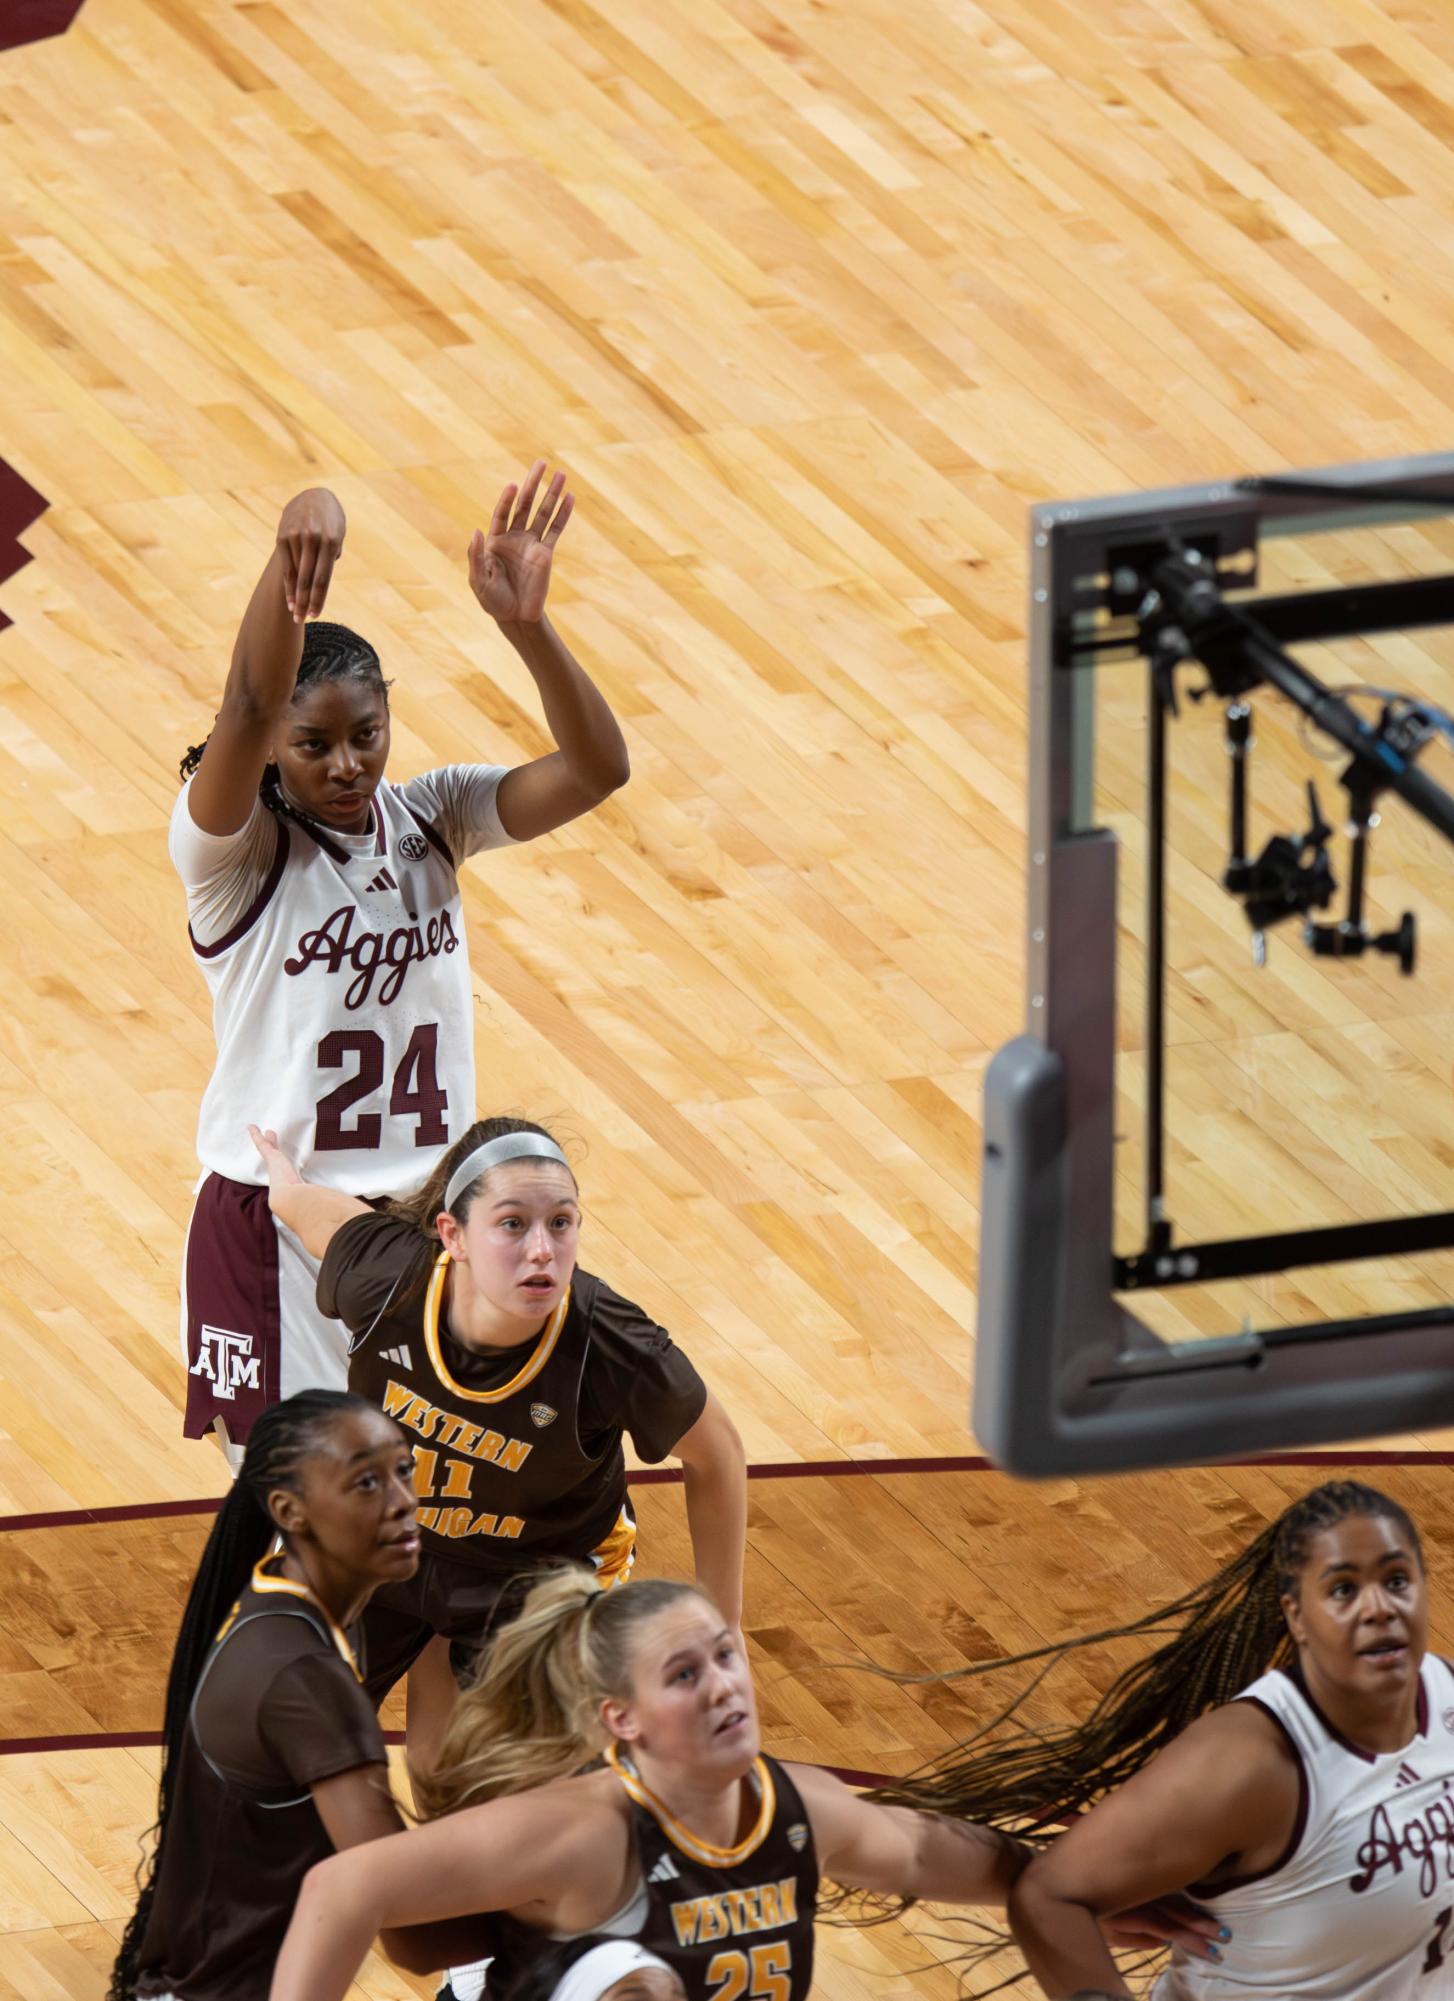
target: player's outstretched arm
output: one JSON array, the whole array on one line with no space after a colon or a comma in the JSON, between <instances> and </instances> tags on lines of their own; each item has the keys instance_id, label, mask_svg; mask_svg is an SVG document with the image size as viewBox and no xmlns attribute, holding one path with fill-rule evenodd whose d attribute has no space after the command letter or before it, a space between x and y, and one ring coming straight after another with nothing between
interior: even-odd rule
<instances>
[{"instance_id":1,"label":"player's outstretched arm","mask_svg":"<svg viewBox=\"0 0 1454 2001\"><path fill-rule=\"evenodd\" d=\"M276 723L291 697L302 652L304 621L322 613L334 565L342 548L346 525L340 502L326 489L308 489L288 502L280 518L275 545L241 622L218 715L192 784L188 807L194 823L205 833L225 836L244 826L252 810Z\"/></svg>"},{"instance_id":2,"label":"player's outstretched arm","mask_svg":"<svg viewBox=\"0 0 1454 2001\"><path fill-rule=\"evenodd\" d=\"M297 1236L310 1256L321 1261L335 1232L353 1216L369 1213L369 1206L356 1198L319 1184L305 1182L278 1144L276 1133L250 1124L248 1131L268 1173L269 1206L273 1214Z\"/></svg>"},{"instance_id":3,"label":"player's outstretched arm","mask_svg":"<svg viewBox=\"0 0 1454 2001\"><path fill-rule=\"evenodd\" d=\"M683 1467L685 1499L698 1584L735 1632L740 1629L743 1609L743 1578L747 1513L746 1455L735 1426L721 1402L710 1391L700 1417L671 1450Z\"/></svg>"},{"instance_id":4,"label":"player's outstretched arm","mask_svg":"<svg viewBox=\"0 0 1454 2001\"><path fill-rule=\"evenodd\" d=\"M1246 1868L1262 1867L1284 1848L1296 1816L1299 1796L1296 1764L1278 1727L1254 1705L1235 1702L1201 1717L1145 1768L1075 1823L1031 1864L1011 1891L1011 1928L1046 1996L1069 1997L1088 1986L1114 1995L1130 1993L1116 1972L1103 1932L1116 1943L1132 1941L1125 1924L1133 1906L1144 1911L1207 1877L1231 1856ZM1173 1935L1175 1941L1216 1961L1226 1937L1213 1919L1200 1915L1190 1937Z\"/></svg>"},{"instance_id":5,"label":"player's outstretched arm","mask_svg":"<svg viewBox=\"0 0 1454 2001\"><path fill-rule=\"evenodd\" d=\"M575 497L565 490L565 474L557 472L536 505L546 462L536 461L522 485L508 484L497 503L488 535L476 530L468 549L470 584L479 602L516 649L536 683L556 751L511 770L500 783L496 803L505 832L520 842L538 837L590 810L629 779L629 759L624 737L608 703L545 616L554 549L571 516Z\"/></svg>"},{"instance_id":6,"label":"player's outstretched arm","mask_svg":"<svg viewBox=\"0 0 1454 2001\"><path fill-rule=\"evenodd\" d=\"M335 1850L341 1852L367 1841L386 1838L404 1831L404 1824L391 1792L387 1766L362 1766L311 1784L312 1799ZM395 1964L426 1974L448 1965L466 1963L485 1955L489 1949L488 1920L473 1916L432 1925L384 1932L379 1941Z\"/></svg>"},{"instance_id":7,"label":"player's outstretched arm","mask_svg":"<svg viewBox=\"0 0 1454 2001\"><path fill-rule=\"evenodd\" d=\"M793 1766L792 1771L809 1813L821 1874L846 1887L935 1902L1004 1907L1016 1879L1029 1861L1029 1851L1008 1833L951 1817L880 1803L856 1794L831 1774L816 1768Z\"/></svg>"},{"instance_id":8,"label":"player's outstretched arm","mask_svg":"<svg viewBox=\"0 0 1454 2001\"><path fill-rule=\"evenodd\" d=\"M601 1912L609 1910L627 1860L625 1824L619 1814L561 1799L562 1788L554 1787L453 1813L426 1826L350 1849L314 1866L305 1877L274 1972L269 2001L342 2001L374 1936L534 1903L552 1915L563 1897L599 1894Z\"/></svg>"},{"instance_id":9,"label":"player's outstretched arm","mask_svg":"<svg viewBox=\"0 0 1454 2001\"><path fill-rule=\"evenodd\" d=\"M811 1817L822 1874L845 1886L937 1903L1010 1908L1013 1913L1032 1864L1031 1850L1005 1831L918 1810L884 1804L856 1795L830 1774L817 1769L794 1767L794 1775ZM1183 1899L1167 1896L1163 1885L1151 1901L1126 1910L1131 1898L1113 1898L1103 1907L1115 1917L1080 1911L1090 1930L1080 1944L1085 1966L1080 1979L1052 1991L1064 1995L1088 1984L1091 1967L1099 1989L1109 1994L1126 1994L1107 1945L1145 1947L1167 1942L1205 1953L1219 1933L1218 1922Z\"/></svg>"}]
</instances>

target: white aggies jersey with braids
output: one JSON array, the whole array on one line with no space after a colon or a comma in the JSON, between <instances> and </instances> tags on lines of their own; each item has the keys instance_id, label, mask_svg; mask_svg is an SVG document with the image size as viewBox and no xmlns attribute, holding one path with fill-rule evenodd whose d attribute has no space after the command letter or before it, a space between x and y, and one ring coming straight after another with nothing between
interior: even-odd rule
<instances>
[{"instance_id":1,"label":"white aggies jersey with braids","mask_svg":"<svg viewBox=\"0 0 1454 2001\"><path fill-rule=\"evenodd\" d=\"M231 836L207 836L191 821L185 785L172 815L170 852L187 889L190 937L212 995L217 1060L199 1116L198 1155L205 1168L234 1181L260 1185L266 1178L247 1132L249 1123L272 1128L301 1173L358 1196L378 1195L418 1184L443 1149L475 1118L472 994L457 867L469 853L510 843L494 804L502 767L452 766L376 792L368 832L351 837L296 818L277 818L259 801L245 827Z\"/></svg>"},{"instance_id":2,"label":"white aggies jersey with braids","mask_svg":"<svg viewBox=\"0 0 1454 2001\"><path fill-rule=\"evenodd\" d=\"M1282 1727L1302 1769L1302 1810L1287 1854L1273 1870L1210 1895L1192 1894L1232 1931L1219 1965L1178 1953L1153 1990L1153 2001L1234 2001L1243 1996L1277 1997L1277 2001L1445 2001L1454 1996L1454 1668L1429 1655L1422 1662L1416 1735L1402 1750L1374 1755L1339 1736L1292 1675L1277 1669L1254 1682L1238 1699L1258 1702Z\"/></svg>"}]
</instances>

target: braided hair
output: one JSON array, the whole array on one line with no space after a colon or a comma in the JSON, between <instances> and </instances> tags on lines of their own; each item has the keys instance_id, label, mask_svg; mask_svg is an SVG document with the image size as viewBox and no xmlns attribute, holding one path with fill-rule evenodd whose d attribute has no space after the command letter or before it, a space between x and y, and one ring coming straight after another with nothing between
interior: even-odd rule
<instances>
[{"instance_id":1,"label":"braided hair","mask_svg":"<svg viewBox=\"0 0 1454 2001\"><path fill-rule=\"evenodd\" d=\"M1202 1714L1229 1701L1260 1675L1296 1657L1280 1601L1296 1592L1316 1537L1354 1516L1394 1521L1422 1566L1420 1539L1408 1513L1391 1497L1356 1481L1333 1481L1315 1488L1291 1505L1223 1568L1180 1598L1129 1624L935 1677L892 1675L893 1680L953 1682L1032 1662L1044 1663L1039 1675L977 1733L905 1778L873 1790L867 1797L1005 1829L1033 1846L1048 1846L1068 1821L1131 1779ZM1082 1723L1041 1728L1015 1722L1020 1707L1052 1667L1076 1649L1171 1629L1174 1636L1119 1675ZM827 1903L841 1913L853 1907L860 1923L901 1914L911 1900L877 1897L865 1902L840 1892ZM1004 1948L1005 1934L995 1927L988 1943L962 1956L968 1964Z\"/></svg>"},{"instance_id":2,"label":"braided hair","mask_svg":"<svg viewBox=\"0 0 1454 2001\"><path fill-rule=\"evenodd\" d=\"M301 657L290 701L295 703L320 685L356 678L375 687L387 710L389 682L384 678L379 657L371 644L347 626L322 620L306 624ZM265 807L281 818L298 817L283 797L277 764L269 762L265 767L258 788ZM179 774L186 781L199 767L209 738L200 744L188 747L180 761Z\"/></svg>"},{"instance_id":3,"label":"braided hair","mask_svg":"<svg viewBox=\"0 0 1454 2001\"><path fill-rule=\"evenodd\" d=\"M312 1388L267 1409L251 1428L242 1466L215 1519L194 1578L174 1648L166 1690L157 1820L147 1834L156 1836L139 1872L137 1905L125 1931L112 1971L106 2001L132 2001L155 1893L158 1868L170 1816L181 1747L204 1662L221 1625L279 1530L268 1508L268 1496L279 1488L297 1489L302 1465L319 1451L327 1433L342 1414L376 1410L369 1400L347 1392Z\"/></svg>"},{"instance_id":4,"label":"braided hair","mask_svg":"<svg viewBox=\"0 0 1454 2001\"><path fill-rule=\"evenodd\" d=\"M1296 1591L1315 1537L1354 1516L1390 1519L1408 1537L1414 1556L1423 1562L1417 1530L1407 1513L1393 1498L1353 1480L1324 1483L1295 1502L1213 1577L1133 1623L995 1662L978 1663L942 1679L958 1680L1003 1667L1043 1661L1049 1666L1077 1648L1174 1627L1175 1636L1118 1676L1083 1723L1047 1729L1020 1726L1001 1734L1030 1690L971 1739L873 1797L1014 1829L1022 1838L1046 1843L1061 1823L1125 1783L1206 1711L1226 1703L1267 1670L1291 1663L1295 1651L1280 1601Z\"/></svg>"}]
</instances>

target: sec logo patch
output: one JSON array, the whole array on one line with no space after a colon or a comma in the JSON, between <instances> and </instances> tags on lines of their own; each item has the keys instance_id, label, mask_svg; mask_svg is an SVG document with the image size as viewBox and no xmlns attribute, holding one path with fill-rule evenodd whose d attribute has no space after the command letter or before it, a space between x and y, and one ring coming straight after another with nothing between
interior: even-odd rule
<instances>
[{"instance_id":1,"label":"sec logo patch","mask_svg":"<svg viewBox=\"0 0 1454 2001\"><path fill-rule=\"evenodd\" d=\"M401 859L412 861L422 860L427 856L429 849L428 841L422 834L411 833L403 836L399 841L397 852Z\"/></svg>"}]
</instances>

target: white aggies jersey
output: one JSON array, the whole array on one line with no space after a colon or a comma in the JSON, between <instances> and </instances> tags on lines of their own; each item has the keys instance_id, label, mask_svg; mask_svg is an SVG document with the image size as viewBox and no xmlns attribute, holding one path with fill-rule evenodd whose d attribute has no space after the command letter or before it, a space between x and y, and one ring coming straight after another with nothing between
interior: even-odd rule
<instances>
[{"instance_id":1,"label":"white aggies jersey","mask_svg":"<svg viewBox=\"0 0 1454 2001\"><path fill-rule=\"evenodd\" d=\"M406 784L378 787L369 832L355 837L270 814L260 803L238 836L207 837L191 822L185 786L173 814L170 851L188 887L189 933L212 996L217 1062L199 1112L198 1155L205 1168L236 1181L259 1184L266 1178L247 1131L250 1122L276 1130L281 1147L305 1175L359 1196L416 1186L441 1152L475 1117L472 997L456 863L475 849L509 843L493 804L502 768L444 767Z\"/></svg>"},{"instance_id":2,"label":"white aggies jersey","mask_svg":"<svg viewBox=\"0 0 1454 2001\"><path fill-rule=\"evenodd\" d=\"M1454 1995L1454 1668L1429 1655L1422 1664L1417 1733L1404 1750L1368 1754L1339 1737L1291 1675L1278 1670L1261 1677L1237 1699L1257 1701L1282 1726L1302 1768L1303 1810L1288 1856L1272 1872L1198 1900L1233 1933L1220 1965L1178 1952L1153 1990L1154 2001L1231 2001L1240 1996L1305 1997L1319 2001L1437 2001Z\"/></svg>"}]
</instances>

